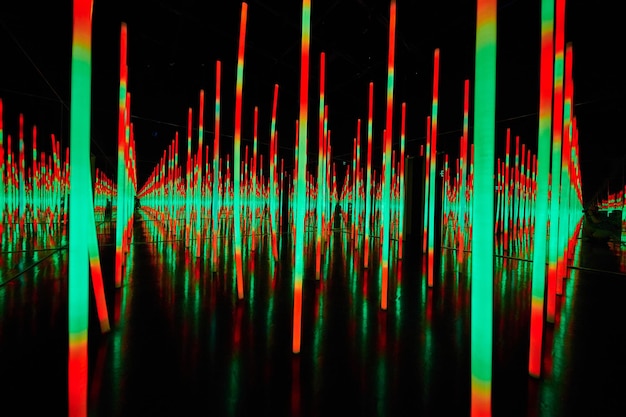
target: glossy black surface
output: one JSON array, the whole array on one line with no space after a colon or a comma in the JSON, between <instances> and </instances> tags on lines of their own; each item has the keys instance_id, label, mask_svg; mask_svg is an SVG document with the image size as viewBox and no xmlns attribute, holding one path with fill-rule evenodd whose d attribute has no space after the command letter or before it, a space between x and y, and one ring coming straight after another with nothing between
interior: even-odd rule
<instances>
[{"instance_id":1,"label":"glossy black surface","mask_svg":"<svg viewBox=\"0 0 626 417\"><path fill-rule=\"evenodd\" d=\"M397 247L394 243L388 310L381 310L377 239L369 269L362 268L362 246L355 247L345 228L332 231L320 281L315 279L314 247L307 238L306 274L303 284L302 337L301 353L291 353L293 284L291 234L280 234L281 262L271 261L268 234L246 239L243 246L245 286L244 299L238 301L234 274L232 237L223 235L217 240L218 264L213 266L211 242L207 242L205 255L199 258L142 211L135 217L133 239L128 256L128 267L121 289L113 288L115 225L102 222L98 229L111 332L101 334L92 296L89 336L89 416L171 416L194 415L239 416L417 415L434 416L469 416L470 402L470 281L467 274L471 252L458 264L456 251L443 248L434 285L428 288L422 275L421 251L416 238L406 240L403 259L397 262ZM546 323L542 378L529 378L527 370L530 307L531 263L521 257L495 257L493 376L493 416L518 416L625 415L626 328L623 324L623 299L626 288L624 247L575 239L575 248L562 295L557 297L556 323ZM21 243L3 241L0 296L0 366L2 415L67 415L67 310L67 252L61 239L53 244L41 233Z\"/></svg>"}]
</instances>

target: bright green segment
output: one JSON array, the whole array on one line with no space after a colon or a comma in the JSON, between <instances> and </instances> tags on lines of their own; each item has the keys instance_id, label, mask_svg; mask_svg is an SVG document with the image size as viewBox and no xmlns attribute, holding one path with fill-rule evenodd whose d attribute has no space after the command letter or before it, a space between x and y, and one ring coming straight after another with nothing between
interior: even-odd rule
<instances>
[{"instance_id":1,"label":"bright green segment","mask_svg":"<svg viewBox=\"0 0 626 417\"><path fill-rule=\"evenodd\" d=\"M75 31L72 50L70 128L70 184L69 253L68 280L68 318L70 345L86 341L89 318L89 279L87 246L83 234L87 227L86 221L87 211L93 207L90 198L91 185L90 154L91 80L91 27L84 22L85 16L75 16Z\"/></svg>"},{"instance_id":2,"label":"bright green segment","mask_svg":"<svg viewBox=\"0 0 626 417\"><path fill-rule=\"evenodd\" d=\"M474 176L472 266L471 331L471 351L472 399L490 397L490 390L492 375L493 288L494 237L494 202L495 186L494 182L495 148L496 29L496 5L494 1L478 6L476 42L475 93L474 103L475 109Z\"/></svg>"},{"instance_id":3,"label":"bright green segment","mask_svg":"<svg viewBox=\"0 0 626 417\"><path fill-rule=\"evenodd\" d=\"M307 205L306 198L306 174L307 152L308 90L308 64L310 29L310 1L304 0L303 4L302 25L302 44L301 81L299 123L297 158L297 192L295 212L296 214L296 253L304 253L304 222ZM301 282L304 272L304 256L296 256L295 269L295 283Z\"/></svg>"}]
</instances>

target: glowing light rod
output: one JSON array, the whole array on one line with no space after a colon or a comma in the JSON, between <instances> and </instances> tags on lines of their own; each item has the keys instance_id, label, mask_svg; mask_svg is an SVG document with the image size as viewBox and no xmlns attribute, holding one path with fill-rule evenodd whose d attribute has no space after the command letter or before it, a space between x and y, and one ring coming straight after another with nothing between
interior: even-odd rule
<instances>
[{"instance_id":1,"label":"glowing light rod","mask_svg":"<svg viewBox=\"0 0 626 417\"><path fill-rule=\"evenodd\" d=\"M382 311L387 309L389 266L390 225L391 175L392 168L391 165L391 140L392 136L394 73L396 10L396 1L392 0L390 6L389 42L388 61L386 124L384 139L383 183L381 203L382 229L381 241L382 245L381 270L381 302L380 304Z\"/></svg>"},{"instance_id":2,"label":"glowing light rod","mask_svg":"<svg viewBox=\"0 0 626 417\"><path fill-rule=\"evenodd\" d=\"M244 61L245 42L247 15L247 3L242 2L240 28L238 57L236 87L235 130L234 141L233 181L234 201L233 199L234 207L233 213L234 219L235 243L235 254L237 289L237 293L240 300L244 298L243 285L242 237L241 232L241 191L240 187L241 141L242 96L243 81Z\"/></svg>"},{"instance_id":3,"label":"glowing light rod","mask_svg":"<svg viewBox=\"0 0 626 417\"><path fill-rule=\"evenodd\" d=\"M118 192L117 197L116 239L115 288L121 287L122 276L122 272L124 264L123 255L124 250L123 245L123 239L124 221L126 217L125 208L126 204L125 185L125 157L127 114L127 65L126 61L127 49L127 26L122 22L120 36L120 82L119 95L118 136L118 147L117 188Z\"/></svg>"},{"instance_id":4,"label":"glowing light rod","mask_svg":"<svg viewBox=\"0 0 626 417\"><path fill-rule=\"evenodd\" d=\"M428 287L433 287L434 278L435 222L435 187L436 183L437 145L438 100L439 68L439 48L434 50L432 108L430 134L430 148L429 161L430 163L428 167L429 173L428 210L428 224L427 228L428 238Z\"/></svg>"},{"instance_id":5,"label":"glowing light rod","mask_svg":"<svg viewBox=\"0 0 626 417\"><path fill-rule=\"evenodd\" d=\"M296 231L295 242L295 253L300 254L304 252L304 234L306 203L306 175L307 153L308 97L310 32L311 0L303 0L302 13L301 67L300 72L300 107L298 125L297 152L296 156L297 160L296 166L297 170L296 188L295 227ZM304 272L304 256L296 256L294 268L294 295L292 352L300 353L301 336L302 284Z\"/></svg>"},{"instance_id":6,"label":"glowing light rod","mask_svg":"<svg viewBox=\"0 0 626 417\"><path fill-rule=\"evenodd\" d=\"M477 0L475 77L474 116L475 125L474 148L474 190L472 222L473 235L471 263L471 417L491 416L493 312L494 222L494 195L495 131L497 0Z\"/></svg>"},{"instance_id":7,"label":"glowing light rod","mask_svg":"<svg viewBox=\"0 0 626 417\"><path fill-rule=\"evenodd\" d=\"M565 0L556 0L555 19L555 25L553 91L554 99L552 133L551 178L550 196L548 270L546 316L547 322L554 323L556 311L556 290L557 268L559 253L559 236L558 238L561 192L562 135L563 108L564 36Z\"/></svg>"},{"instance_id":8,"label":"glowing light rod","mask_svg":"<svg viewBox=\"0 0 626 417\"><path fill-rule=\"evenodd\" d=\"M87 220L87 210L93 210L93 203L90 199L91 193L90 150L91 66L91 54L92 2L88 0L75 0L73 4L73 24L74 28L72 50L71 82L70 135L70 155L72 166L70 174L72 189L70 203L68 289L69 355L68 360L68 413L70 417L87 416L88 362L88 348L87 344L89 319L89 276L87 259L88 247L83 235L89 226Z\"/></svg>"},{"instance_id":9,"label":"glowing light rod","mask_svg":"<svg viewBox=\"0 0 626 417\"><path fill-rule=\"evenodd\" d=\"M316 230L316 258L315 263L316 279L320 280L321 268L321 262L322 240L324 221L324 206L325 202L324 197L324 190L325 186L324 177L325 168L324 161L324 144L325 140L324 121L324 115L325 97L324 93L325 85L325 55L322 51L320 55L320 81L318 119L318 162L317 179L316 216L317 221Z\"/></svg>"},{"instance_id":10,"label":"glowing light rod","mask_svg":"<svg viewBox=\"0 0 626 417\"><path fill-rule=\"evenodd\" d=\"M371 193L372 193L372 134L373 116L373 82L369 82L368 105L367 141L367 163L366 168L365 215L364 248L364 268L368 268L369 254L370 245L371 221L372 206L373 200Z\"/></svg>"}]
</instances>

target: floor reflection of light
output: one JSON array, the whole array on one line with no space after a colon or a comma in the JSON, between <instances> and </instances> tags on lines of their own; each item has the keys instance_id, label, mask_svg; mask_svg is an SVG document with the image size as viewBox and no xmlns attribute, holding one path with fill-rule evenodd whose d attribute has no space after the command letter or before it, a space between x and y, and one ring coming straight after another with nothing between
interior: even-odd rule
<instances>
[{"instance_id":1,"label":"floor reflection of light","mask_svg":"<svg viewBox=\"0 0 626 417\"><path fill-rule=\"evenodd\" d=\"M243 306L240 304L235 304L235 321L233 331L232 350L230 360L230 372L228 372L229 377L227 393L227 400L229 415L240 415L238 408L242 406L240 389L244 383L244 379L241 370L241 360L240 356L241 352L241 340L242 326Z\"/></svg>"}]
</instances>

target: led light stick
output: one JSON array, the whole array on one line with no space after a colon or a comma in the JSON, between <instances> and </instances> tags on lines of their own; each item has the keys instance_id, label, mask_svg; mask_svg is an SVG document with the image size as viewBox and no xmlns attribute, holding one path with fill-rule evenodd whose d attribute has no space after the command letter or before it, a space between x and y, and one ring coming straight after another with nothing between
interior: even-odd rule
<instances>
[{"instance_id":1,"label":"led light stick","mask_svg":"<svg viewBox=\"0 0 626 417\"><path fill-rule=\"evenodd\" d=\"M565 52L565 77L563 122L563 133L562 152L561 175L562 190L559 219L559 250L557 262L556 295L561 295L563 292L563 280L566 276L567 272L567 254L568 238L571 224L568 220L570 216L570 194L571 187L569 175L569 169L571 162L570 136L571 120L573 111L572 104L572 92L573 88L572 73L572 44L567 42Z\"/></svg>"},{"instance_id":2,"label":"led light stick","mask_svg":"<svg viewBox=\"0 0 626 417\"><path fill-rule=\"evenodd\" d=\"M219 228L219 214L221 209L219 185L221 176L220 173L220 143L219 145L220 126L221 78L221 62L216 60L216 82L214 126L213 159L213 163L212 204L211 209L213 228L212 233L213 263L214 269L217 264L217 236Z\"/></svg>"},{"instance_id":3,"label":"led light stick","mask_svg":"<svg viewBox=\"0 0 626 417\"><path fill-rule=\"evenodd\" d=\"M382 228L383 233L381 236L382 247L381 270L381 310L387 310L389 263L390 229L390 206L391 192L390 188L391 180L391 149L392 127L393 105L395 41L396 17L396 0L391 0L390 9L389 37L387 91L386 125L384 137L383 183L382 196L381 202Z\"/></svg>"},{"instance_id":4,"label":"led light stick","mask_svg":"<svg viewBox=\"0 0 626 417\"><path fill-rule=\"evenodd\" d=\"M191 223L192 195L192 189L193 185L191 177L192 165L191 143L192 129L192 108L188 108L187 135L187 148L186 169L186 173L185 177L186 181L185 194L185 233L184 237L185 243L185 247L189 247L190 243Z\"/></svg>"},{"instance_id":5,"label":"led light stick","mask_svg":"<svg viewBox=\"0 0 626 417\"><path fill-rule=\"evenodd\" d=\"M202 178L203 174L202 159L203 144L204 122L204 90L200 89L199 106L199 116L198 127L199 125L197 156L196 168L197 172L195 191L194 197L195 201L196 225L196 257L200 257L201 253L201 235L202 229L201 225L202 217L202 185L203 183Z\"/></svg>"},{"instance_id":6,"label":"led light stick","mask_svg":"<svg viewBox=\"0 0 626 417\"><path fill-rule=\"evenodd\" d=\"M368 107L367 141L367 164L366 168L365 215L364 248L364 268L368 268L369 258L371 226L372 206L373 201L372 196L372 136L373 114L373 82L369 82Z\"/></svg>"},{"instance_id":7,"label":"led light stick","mask_svg":"<svg viewBox=\"0 0 626 417\"><path fill-rule=\"evenodd\" d=\"M124 166L126 139L126 120L127 76L128 72L127 63L127 25L123 21L121 25L120 44L120 82L119 95L118 144L117 189L117 206L116 231L116 252L115 287L120 289L122 278L122 271L124 262L122 245L124 221L126 215L125 211L126 199L124 183Z\"/></svg>"},{"instance_id":8,"label":"led light stick","mask_svg":"<svg viewBox=\"0 0 626 417\"><path fill-rule=\"evenodd\" d=\"M561 191L562 138L563 102L564 30L565 8L565 0L556 0L555 33L554 49L555 53L554 60L554 81L553 89L554 98L552 136L551 172L549 245L548 258L547 301L546 318L548 322L554 323L556 306L556 288L557 266L559 254L559 242L558 238Z\"/></svg>"},{"instance_id":9,"label":"led light stick","mask_svg":"<svg viewBox=\"0 0 626 417\"><path fill-rule=\"evenodd\" d=\"M495 128L497 9L497 0L477 0L476 40L474 116L475 124L474 150L473 209L472 215L473 231L471 277L471 417L491 416L493 313L494 223L494 176L495 145L494 134Z\"/></svg>"},{"instance_id":10,"label":"led light stick","mask_svg":"<svg viewBox=\"0 0 626 417\"><path fill-rule=\"evenodd\" d=\"M237 288L238 297L240 300L244 298L243 287L243 271L242 248L241 219L240 163L241 158L240 154L241 140L242 96L245 42L247 13L247 2L242 2L240 27L236 87L235 131L234 140L233 182L234 202L234 211L235 253Z\"/></svg>"},{"instance_id":11,"label":"led light stick","mask_svg":"<svg viewBox=\"0 0 626 417\"><path fill-rule=\"evenodd\" d=\"M429 201L431 176L430 171L431 145L431 116L427 116L426 123L426 134L423 173L424 180L423 213L422 255L426 272L426 277L428 277L428 267L429 263L428 258L428 227L430 203Z\"/></svg>"},{"instance_id":12,"label":"led light stick","mask_svg":"<svg viewBox=\"0 0 626 417\"><path fill-rule=\"evenodd\" d=\"M4 181L6 168L5 166L4 147L3 140L4 142L3 123L3 103L0 97L0 241L2 238L4 219L4 215L6 203L6 198L5 179Z\"/></svg>"},{"instance_id":13,"label":"led light stick","mask_svg":"<svg viewBox=\"0 0 626 417\"><path fill-rule=\"evenodd\" d=\"M554 0L541 0L541 50L539 96L539 123L537 157L537 193L535 201L535 227L533 253L533 270L531 295L530 338L530 345L528 363L528 371L530 375L537 378L541 377L541 354L543 339L543 320L547 249L545 236L548 230L548 185L550 169L550 148L552 124L552 85L554 50L553 38L554 16Z\"/></svg>"},{"instance_id":14,"label":"led light stick","mask_svg":"<svg viewBox=\"0 0 626 417\"><path fill-rule=\"evenodd\" d=\"M315 263L316 279L319 280L321 275L321 262L322 242L324 223L325 212L324 207L325 202L324 197L324 193L325 183L324 179L325 167L324 161L325 139L324 117L325 101L325 52L320 52L320 77L318 119L318 158L316 214L317 223L316 228L316 256Z\"/></svg>"},{"instance_id":15,"label":"led light stick","mask_svg":"<svg viewBox=\"0 0 626 417\"><path fill-rule=\"evenodd\" d=\"M404 225L405 195L405 180L404 176L405 146L406 104L407 103L402 103L401 114L401 133L400 140L399 183L399 214L398 253L398 258L402 259L403 255Z\"/></svg>"},{"instance_id":16,"label":"led light stick","mask_svg":"<svg viewBox=\"0 0 626 417\"><path fill-rule=\"evenodd\" d=\"M280 214L277 212L279 203L276 200L278 199L277 192L278 182L276 169L277 161L277 144L276 121L278 94L279 85L275 83L274 87L272 113L272 117L270 129L270 162L269 183L270 195L269 199L270 215L270 221L273 221L274 227L271 227L272 241L272 251L275 261L279 260L277 241L276 235L279 224L278 218Z\"/></svg>"},{"instance_id":17,"label":"led light stick","mask_svg":"<svg viewBox=\"0 0 626 417\"><path fill-rule=\"evenodd\" d=\"M92 2L88 0L75 0L73 4L73 32L71 80L70 147L72 164L71 175L72 192L69 231L68 300L69 353L68 358L68 414L72 417L87 416L88 370L88 358L89 294L89 277L88 264L85 258L88 254L88 248L85 241L82 237L88 226L87 211L94 209L90 196L90 156L89 152L90 136L91 82L91 32Z\"/></svg>"},{"instance_id":18,"label":"led light stick","mask_svg":"<svg viewBox=\"0 0 626 417\"><path fill-rule=\"evenodd\" d=\"M300 77L300 106L298 124L297 152L296 156L297 160L296 198L295 227L296 231L295 244L295 254L302 254L304 247L304 229L306 194L307 135L308 117L308 97L310 30L311 6L311 0L303 0L302 7L302 31ZM299 353L301 341L302 282L304 273L304 256L296 256L294 268L294 299L293 324L292 353Z\"/></svg>"},{"instance_id":19,"label":"led light stick","mask_svg":"<svg viewBox=\"0 0 626 417\"><path fill-rule=\"evenodd\" d=\"M463 130L460 153L460 187L459 191L460 199L460 222L459 226L462 233L462 239L465 240L467 236L466 225L468 220L467 209L468 200L467 199L467 172L468 160L469 124L469 93L470 83L467 78L464 83L464 100L463 123ZM462 261L463 251L459 249L458 256L459 263Z\"/></svg>"},{"instance_id":20,"label":"led light stick","mask_svg":"<svg viewBox=\"0 0 626 417\"><path fill-rule=\"evenodd\" d=\"M432 104L431 125L430 141L431 141L429 158L430 164L429 168L430 172L429 176L428 223L427 229L428 231L428 287L432 287L434 279L434 270L435 222L434 224L436 174L437 154L437 130L438 108L439 60L439 48L436 48L434 52L433 90Z\"/></svg>"}]
</instances>

